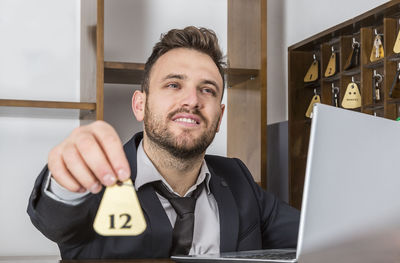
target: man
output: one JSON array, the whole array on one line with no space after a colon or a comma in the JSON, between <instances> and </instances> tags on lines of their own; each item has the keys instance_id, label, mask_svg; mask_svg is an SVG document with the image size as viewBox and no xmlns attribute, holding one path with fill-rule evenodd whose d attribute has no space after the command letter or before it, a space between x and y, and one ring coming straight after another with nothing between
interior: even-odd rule
<instances>
[{"instance_id":1,"label":"man","mask_svg":"<svg viewBox=\"0 0 400 263\"><path fill-rule=\"evenodd\" d=\"M75 129L68 138L50 152L48 163L37 179L29 203L28 212L34 225L45 235L59 245L63 259L165 257L175 254L197 254L296 246L299 217L298 211L283 203L261 189L254 181L250 173L240 160L213 156L205 156L205 152L219 128L225 107L221 102L223 94L224 82L222 56L215 33L204 28L188 27L182 30L171 30L156 44L146 64L142 90L134 93L132 100L132 108L137 121L144 121L144 132L137 134L123 147L114 129L109 125L100 121ZM148 224L146 230L138 236L101 236L94 231L92 225L104 191L102 186L110 186L131 177ZM192 220L186 220L173 200L182 200L179 196L195 204Z\"/></svg>"}]
</instances>

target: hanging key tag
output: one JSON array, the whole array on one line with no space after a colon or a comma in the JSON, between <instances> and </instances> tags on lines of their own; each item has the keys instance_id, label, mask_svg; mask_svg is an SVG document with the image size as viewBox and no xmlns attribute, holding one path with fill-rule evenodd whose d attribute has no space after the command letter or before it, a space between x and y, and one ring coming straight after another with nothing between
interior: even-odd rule
<instances>
[{"instance_id":1,"label":"hanging key tag","mask_svg":"<svg viewBox=\"0 0 400 263\"><path fill-rule=\"evenodd\" d=\"M318 74L319 64L317 58L316 60L316 56L314 53L313 57L313 61L306 74L304 78L304 82L312 82L318 79Z\"/></svg>"},{"instance_id":2,"label":"hanging key tag","mask_svg":"<svg viewBox=\"0 0 400 263\"><path fill-rule=\"evenodd\" d=\"M314 105L316 103L320 103L320 97L317 93L315 88L314 90L314 94L315 94L311 100L307 110L305 116L309 118L312 118L312 114Z\"/></svg>"},{"instance_id":3,"label":"hanging key tag","mask_svg":"<svg viewBox=\"0 0 400 263\"><path fill-rule=\"evenodd\" d=\"M398 32L396 40L394 45L393 50L395 53L400 53L400 29L399 32ZM400 19L399 22L400 24Z\"/></svg>"},{"instance_id":4,"label":"hanging key tag","mask_svg":"<svg viewBox=\"0 0 400 263\"><path fill-rule=\"evenodd\" d=\"M345 94L342 101L342 107L348 109L353 109L361 107L361 97L360 92L357 85L354 81L354 79L351 80L353 81L349 83L346 89Z\"/></svg>"},{"instance_id":5,"label":"hanging key tag","mask_svg":"<svg viewBox=\"0 0 400 263\"><path fill-rule=\"evenodd\" d=\"M381 97L380 95L380 91L379 87L383 80L383 76L380 74L375 71L377 70L374 70L374 72L372 82L372 89L373 101L375 102L380 101Z\"/></svg>"},{"instance_id":6,"label":"hanging key tag","mask_svg":"<svg viewBox=\"0 0 400 263\"><path fill-rule=\"evenodd\" d=\"M129 180L107 187L106 188L98 209L93 225L95 231L102 236L135 236L143 233L147 226L135 189L131 180Z\"/></svg>"},{"instance_id":7,"label":"hanging key tag","mask_svg":"<svg viewBox=\"0 0 400 263\"><path fill-rule=\"evenodd\" d=\"M332 85L332 102L333 106L338 107L339 107L339 91L340 93L339 87L335 87L333 82Z\"/></svg>"},{"instance_id":8,"label":"hanging key tag","mask_svg":"<svg viewBox=\"0 0 400 263\"><path fill-rule=\"evenodd\" d=\"M352 41L352 49L350 54L345 64L344 69L345 70L347 70L353 67L355 67L359 65L359 55L360 43L356 41L356 40L353 36Z\"/></svg>"},{"instance_id":9,"label":"hanging key tag","mask_svg":"<svg viewBox=\"0 0 400 263\"><path fill-rule=\"evenodd\" d=\"M336 54L334 50L334 48L333 46L331 47L332 53L329 60L324 76L327 77L334 76L332 75L336 74Z\"/></svg>"},{"instance_id":10,"label":"hanging key tag","mask_svg":"<svg viewBox=\"0 0 400 263\"><path fill-rule=\"evenodd\" d=\"M400 89L398 84L400 81L400 61L398 64L396 73L391 85L391 87L389 93L389 97L392 98L400 98Z\"/></svg>"},{"instance_id":11,"label":"hanging key tag","mask_svg":"<svg viewBox=\"0 0 400 263\"><path fill-rule=\"evenodd\" d=\"M384 52L382 39L380 35L378 34L376 30L375 29L375 33L376 35L374 40L373 47L371 52L370 61L372 62L376 61L384 57Z\"/></svg>"}]
</instances>

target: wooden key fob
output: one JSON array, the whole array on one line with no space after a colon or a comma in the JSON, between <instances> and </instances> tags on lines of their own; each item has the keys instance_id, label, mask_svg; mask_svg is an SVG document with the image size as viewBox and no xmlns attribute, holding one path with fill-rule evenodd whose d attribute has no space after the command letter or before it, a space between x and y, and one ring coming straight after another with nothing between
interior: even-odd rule
<instances>
[{"instance_id":1,"label":"wooden key fob","mask_svg":"<svg viewBox=\"0 0 400 263\"><path fill-rule=\"evenodd\" d=\"M316 81L318 78L319 65L318 60L317 60L315 55L313 55L314 60L313 61L306 74L304 78L304 82L306 83Z\"/></svg>"},{"instance_id":2,"label":"wooden key fob","mask_svg":"<svg viewBox=\"0 0 400 263\"><path fill-rule=\"evenodd\" d=\"M314 105L316 103L320 103L321 99L320 101L320 97L317 93L316 95L316 91L314 91L315 94L311 100L307 110L305 116L309 118L312 118L312 114Z\"/></svg>"},{"instance_id":3,"label":"wooden key fob","mask_svg":"<svg viewBox=\"0 0 400 263\"><path fill-rule=\"evenodd\" d=\"M332 53L329 60L324 76L327 77L328 77L332 76L336 74L336 70L337 66L336 63L337 59L336 54L334 51L334 49L332 46Z\"/></svg>"},{"instance_id":4,"label":"wooden key fob","mask_svg":"<svg viewBox=\"0 0 400 263\"><path fill-rule=\"evenodd\" d=\"M384 56L384 52L382 39L380 35L376 35L371 53L370 60L372 62L376 61L383 58Z\"/></svg>"},{"instance_id":5,"label":"wooden key fob","mask_svg":"<svg viewBox=\"0 0 400 263\"><path fill-rule=\"evenodd\" d=\"M344 97L342 101L342 107L348 109L353 109L361 107L361 97L360 92L356 83L352 82L350 82L347 87Z\"/></svg>"},{"instance_id":6,"label":"wooden key fob","mask_svg":"<svg viewBox=\"0 0 400 263\"><path fill-rule=\"evenodd\" d=\"M395 53L400 53L400 29L399 32L398 32L396 40L394 45L393 50Z\"/></svg>"}]
</instances>

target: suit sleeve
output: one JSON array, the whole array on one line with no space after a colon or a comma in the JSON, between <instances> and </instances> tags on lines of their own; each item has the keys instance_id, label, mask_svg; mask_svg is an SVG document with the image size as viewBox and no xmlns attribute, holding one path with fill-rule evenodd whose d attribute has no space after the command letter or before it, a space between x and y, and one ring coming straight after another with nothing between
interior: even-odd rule
<instances>
[{"instance_id":1,"label":"suit sleeve","mask_svg":"<svg viewBox=\"0 0 400 263\"><path fill-rule=\"evenodd\" d=\"M70 205L53 199L44 193L46 177L48 173L47 164L39 175L35 182L33 190L30 196L27 211L34 226L48 238L54 242L75 245L85 242L90 239L95 235L92 225L93 219L96 212L95 209L98 205L101 194L91 195L82 202L77 205Z\"/></svg>"},{"instance_id":2,"label":"suit sleeve","mask_svg":"<svg viewBox=\"0 0 400 263\"><path fill-rule=\"evenodd\" d=\"M235 159L243 171L253 190L259 205L262 236L262 246L264 249L271 248L296 248L297 244L298 231L299 227L300 213L298 210L281 201L275 196L262 189L254 180L246 166L239 159Z\"/></svg>"}]
</instances>

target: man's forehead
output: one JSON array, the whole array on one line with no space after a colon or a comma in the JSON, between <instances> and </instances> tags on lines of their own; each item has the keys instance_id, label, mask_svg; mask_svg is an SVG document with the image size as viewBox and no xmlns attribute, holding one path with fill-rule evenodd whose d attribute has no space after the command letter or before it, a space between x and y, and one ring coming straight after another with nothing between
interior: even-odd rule
<instances>
[{"instance_id":1,"label":"man's forehead","mask_svg":"<svg viewBox=\"0 0 400 263\"><path fill-rule=\"evenodd\" d=\"M204 80L210 80L216 82L222 89L222 77L216 65L210 56L197 50L184 48L177 48L167 52L158 58L153 67L150 74L150 81L155 76L157 76L157 80L165 80L173 77L184 80L195 77Z\"/></svg>"}]
</instances>

